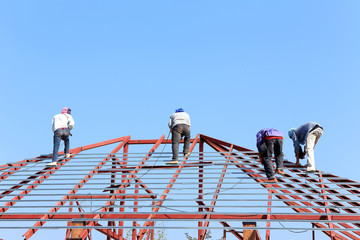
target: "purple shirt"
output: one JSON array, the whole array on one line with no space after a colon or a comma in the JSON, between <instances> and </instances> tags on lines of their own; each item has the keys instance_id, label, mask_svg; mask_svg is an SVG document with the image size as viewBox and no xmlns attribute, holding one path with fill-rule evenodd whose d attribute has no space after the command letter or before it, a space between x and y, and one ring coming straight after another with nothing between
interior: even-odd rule
<instances>
[{"instance_id":1,"label":"purple shirt","mask_svg":"<svg viewBox=\"0 0 360 240\"><path fill-rule=\"evenodd\" d=\"M283 133L280 131L276 129L272 128L266 128L259 131L256 136L257 140L257 148L259 149L261 144L262 144L265 138L265 136L274 137L283 137Z\"/></svg>"}]
</instances>

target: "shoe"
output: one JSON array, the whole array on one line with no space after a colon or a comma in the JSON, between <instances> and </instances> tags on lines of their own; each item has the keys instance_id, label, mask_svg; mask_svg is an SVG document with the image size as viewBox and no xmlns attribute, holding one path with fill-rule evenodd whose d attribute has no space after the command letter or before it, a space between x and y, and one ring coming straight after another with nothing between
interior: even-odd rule
<instances>
[{"instance_id":1,"label":"shoe","mask_svg":"<svg viewBox=\"0 0 360 240\"><path fill-rule=\"evenodd\" d=\"M57 163L56 162L52 162L47 164L45 165L50 167L53 166L57 166Z\"/></svg>"},{"instance_id":2,"label":"shoe","mask_svg":"<svg viewBox=\"0 0 360 240\"><path fill-rule=\"evenodd\" d=\"M71 154L67 153L69 154L65 154L65 158L70 158Z\"/></svg>"},{"instance_id":3,"label":"shoe","mask_svg":"<svg viewBox=\"0 0 360 240\"><path fill-rule=\"evenodd\" d=\"M187 153L183 155L186 157L190 156L190 153Z\"/></svg>"},{"instance_id":4,"label":"shoe","mask_svg":"<svg viewBox=\"0 0 360 240\"><path fill-rule=\"evenodd\" d=\"M317 171L315 170L306 170L306 173L315 173Z\"/></svg>"},{"instance_id":5,"label":"shoe","mask_svg":"<svg viewBox=\"0 0 360 240\"><path fill-rule=\"evenodd\" d=\"M266 183L277 183L278 182L276 178L272 179L269 179L264 182Z\"/></svg>"},{"instance_id":6,"label":"shoe","mask_svg":"<svg viewBox=\"0 0 360 240\"><path fill-rule=\"evenodd\" d=\"M166 163L167 164L178 164L178 160L173 160Z\"/></svg>"},{"instance_id":7,"label":"shoe","mask_svg":"<svg viewBox=\"0 0 360 240\"><path fill-rule=\"evenodd\" d=\"M281 169L277 169L276 172L276 174L280 174L283 175L286 173Z\"/></svg>"}]
</instances>

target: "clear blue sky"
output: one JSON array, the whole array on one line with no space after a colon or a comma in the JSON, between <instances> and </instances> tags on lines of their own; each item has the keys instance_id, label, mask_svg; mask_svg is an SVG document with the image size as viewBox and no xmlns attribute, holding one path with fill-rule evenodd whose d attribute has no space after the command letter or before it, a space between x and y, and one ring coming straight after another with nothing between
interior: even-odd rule
<instances>
[{"instance_id":1,"label":"clear blue sky","mask_svg":"<svg viewBox=\"0 0 360 240\"><path fill-rule=\"evenodd\" d=\"M201 133L255 150L255 134L260 128L275 127L286 133L288 129L309 121L316 121L323 125L324 133L315 150L317 169L359 181L359 155L357 155L360 93L360 4L359 0L339 1L232 1L26 1L4 1L0 2L0 66L1 152L0 165L51 152L52 144L51 118L65 106L71 107L76 124L70 146L76 147L130 134L133 139L157 138L168 133L167 120L177 107L182 107L191 115L193 136ZM286 137L284 144L284 152L289 160L294 161L292 142Z\"/></svg>"}]
</instances>

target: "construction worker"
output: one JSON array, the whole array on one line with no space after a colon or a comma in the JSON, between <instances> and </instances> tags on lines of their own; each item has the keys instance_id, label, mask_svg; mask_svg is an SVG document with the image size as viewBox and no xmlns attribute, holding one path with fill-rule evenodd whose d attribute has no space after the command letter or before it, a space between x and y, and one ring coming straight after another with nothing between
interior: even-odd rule
<instances>
[{"instance_id":1,"label":"construction worker","mask_svg":"<svg viewBox=\"0 0 360 240\"><path fill-rule=\"evenodd\" d=\"M173 155L172 157L172 161L171 161L166 164L178 164L178 162L179 144L182 138L183 136L184 138L184 143L183 152L184 156L188 156L190 155L189 151L190 141L190 129L191 125L190 120L190 116L181 108L179 108L170 117L168 125L171 130L172 136L172 151Z\"/></svg>"},{"instance_id":2,"label":"construction worker","mask_svg":"<svg viewBox=\"0 0 360 240\"><path fill-rule=\"evenodd\" d=\"M54 133L53 142L53 151L52 162L46 165L49 166L56 166L57 164L56 162L58 158L58 153L61 140L63 140L65 144L64 151L65 155L65 159L70 157L69 148L70 148L69 135L71 135L70 130L72 130L74 126L75 123L72 116L71 115L71 109L67 107L64 107L61 112L60 114L55 115L52 119L52 129Z\"/></svg>"},{"instance_id":3,"label":"construction worker","mask_svg":"<svg viewBox=\"0 0 360 240\"><path fill-rule=\"evenodd\" d=\"M296 162L295 166L298 167L300 158L304 158L305 157L300 155L302 155L302 150L300 144L304 145L305 143L304 150L305 154L306 152L307 158L307 173L316 172L314 154L314 149L319 139L323 133L323 127L319 124L315 122L309 122L302 125L297 128L293 128L288 131L288 135L293 141L294 148L296 157Z\"/></svg>"},{"instance_id":4,"label":"construction worker","mask_svg":"<svg viewBox=\"0 0 360 240\"><path fill-rule=\"evenodd\" d=\"M265 172L269 182L278 182L273 171L271 159L273 152L275 156L276 170L276 174L285 174L283 170L283 157L284 155L282 151L283 143L283 133L280 131L273 128L266 128L259 131L256 136L257 140L257 147L259 152L259 156L264 167Z\"/></svg>"}]
</instances>

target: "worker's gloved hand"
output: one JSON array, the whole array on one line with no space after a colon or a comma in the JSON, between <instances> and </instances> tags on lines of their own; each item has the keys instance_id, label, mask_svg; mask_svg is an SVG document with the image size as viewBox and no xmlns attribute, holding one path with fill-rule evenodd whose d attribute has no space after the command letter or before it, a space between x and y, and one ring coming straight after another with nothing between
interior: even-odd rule
<instances>
[{"instance_id":1,"label":"worker's gloved hand","mask_svg":"<svg viewBox=\"0 0 360 240\"><path fill-rule=\"evenodd\" d=\"M306 155L306 152L302 150L301 146L300 148L299 155L299 159L304 159Z\"/></svg>"}]
</instances>

